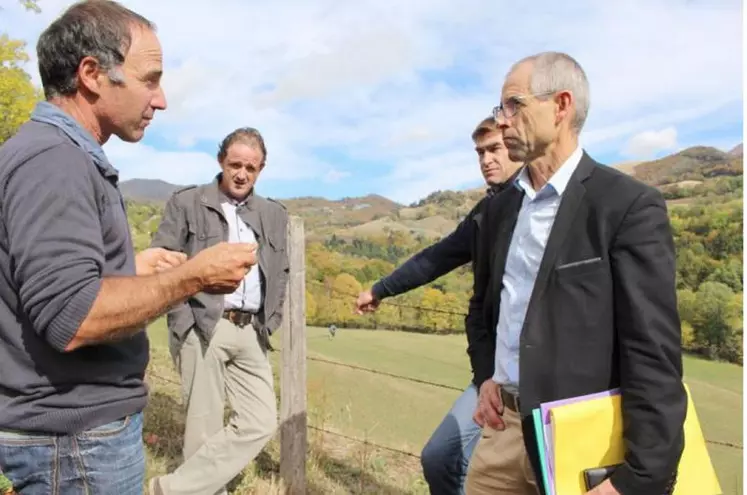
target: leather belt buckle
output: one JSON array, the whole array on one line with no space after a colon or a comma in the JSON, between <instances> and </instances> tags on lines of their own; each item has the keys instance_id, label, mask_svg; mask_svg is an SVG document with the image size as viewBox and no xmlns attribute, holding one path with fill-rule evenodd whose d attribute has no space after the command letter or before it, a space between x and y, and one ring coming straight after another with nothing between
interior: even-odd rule
<instances>
[{"instance_id":1,"label":"leather belt buckle","mask_svg":"<svg viewBox=\"0 0 747 495\"><path fill-rule=\"evenodd\" d=\"M520 412L520 401L518 395L513 394L509 392L502 387L500 387L500 394L503 405L509 409L515 412Z\"/></svg>"},{"instance_id":2,"label":"leather belt buckle","mask_svg":"<svg viewBox=\"0 0 747 495\"><path fill-rule=\"evenodd\" d=\"M254 313L236 310L227 310L223 312L223 317L229 321L242 328L252 323L254 317Z\"/></svg>"}]
</instances>

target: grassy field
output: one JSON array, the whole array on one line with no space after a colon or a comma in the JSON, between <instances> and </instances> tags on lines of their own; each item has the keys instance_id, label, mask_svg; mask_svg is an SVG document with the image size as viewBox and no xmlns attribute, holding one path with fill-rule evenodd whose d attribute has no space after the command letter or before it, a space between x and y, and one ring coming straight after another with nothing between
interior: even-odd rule
<instances>
[{"instance_id":1,"label":"grassy field","mask_svg":"<svg viewBox=\"0 0 747 495\"><path fill-rule=\"evenodd\" d=\"M438 336L386 331L339 330L335 339L329 340L324 329L308 328L308 382L309 424L344 435L418 455L423 445L457 396L457 391L316 361L316 358L378 370L459 388L466 387L470 377L464 335ZM427 493L417 458L380 449L372 445L310 430L309 480L311 493ZM686 376L707 440L742 445L742 367L687 357L685 364ZM177 461L181 434L181 414L177 385L165 380L176 380L167 350L164 326L161 320L150 328L153 353L152 374L163 378L152 378L153 398L146 419L146 440L150 440L150 473L162 472ZM270 493L276 485L278 454L277 441L273 441L266 453L237 480L234 493ZM725 494L741 494L742 449L709 443L709 449ZM276 371L279 355L277 351L272 357Z\"/></svg>"}]
</instances>

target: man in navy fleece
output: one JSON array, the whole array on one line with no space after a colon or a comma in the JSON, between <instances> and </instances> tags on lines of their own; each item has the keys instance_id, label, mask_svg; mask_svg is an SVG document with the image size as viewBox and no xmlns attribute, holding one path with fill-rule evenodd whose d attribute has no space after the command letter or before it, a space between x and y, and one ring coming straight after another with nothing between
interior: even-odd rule
<instances>
[{"instance_id":1,"label":"man in navy fleece","mask_svg":"<svg viewBox=\"0 0 747 495\"><path fill-rule=\"evenodd\" d=\"M396 270L359 295L356 305L359 313L375 311L383 299L404 293L426 284L451 271L471 261L473 269L479 254L477 248L484 197L468 214L452 233L433 245L416 254ZM463 487L473 449L477 443L481 429L473 420L472 416L477 405L478 392L475 384L471 383L455 402L422 451L421 460L425 477L433 495L465 493ZM516 174L521 164L510 160L500 131L493 118L489 117L480 122L472 134L482 173L488 187L486 198L502 191ZM465 321L467 339L471 344L471 320L482 315L469 313Z\"/></svg>"},{"instance_id":2,"label":"man in navy fleece","mask_svg":"<svg viewBox=\"0 0 747 495\"><path fill-rule=\"evenodd\" d=\"M110 0L89 0L73 5L42 33L37 46L40 73L46 100L36 107L29 122L0 147L0 470L19 494L29 495L81 493L128 495L142 494L145 462L142 440L142 412L148 397L143 379L150 352L144 326L175 304L201 291L232 293L256 261L256 245L223 243L186 261L184 255L154 248L135 256L122 197L118 188L118 175L101 148L112 134L127 142L139 141L156 111L167 107L161 85L162 55L152 22Z\"/></svg>"}]
</instances>

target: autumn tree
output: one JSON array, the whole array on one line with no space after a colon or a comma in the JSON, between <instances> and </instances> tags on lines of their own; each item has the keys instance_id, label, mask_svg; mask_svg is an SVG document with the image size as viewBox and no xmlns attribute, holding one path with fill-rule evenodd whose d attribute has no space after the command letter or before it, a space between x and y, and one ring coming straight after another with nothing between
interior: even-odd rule
<instances>
[{"instance_id":1,"label":"autumn tree","mask_svg":"<svg viewBox=\"0 0 747 495\"><path fill-rule=\"evenodd\" d=\"M728 286L718 282L704 282L697 292L695 301L697 309L692 321L696 340L702 345L711 357L717 357L721 349L725 347L731 337L734 330L732 326L737 319L734 294Z\"/></svg>"},{"instance_id":2,"label":"autumn tree","mask_svg":"<svg viewBox=\"0 0 747 495\"><path fill-rule=\"evenodd\" d=\"M41 92L32 84L30 75L21 67L30 59L25 51L25 42L11 39L7 34L1 34L0 39L0 143L4 142L15 133L20 126L29 118L31 112L36 104L42 97Z\"/></svg>"},{"instance_id":3,"label":"autumn tree","mask_svg":"<svg viewBox=\"0 0 747 495\"><path fill-rule=\"evenodd\" d=\"M334 280L332 284L332 290L334 294L331 306L332 307L333 323L339 324L345 326L349 325L356 317L353 312L355 297L362 289L361 284L351 275L347 273L340 273Z\"/></svg>"},{"instance_id":4,"label":"autumn tree","mask_svg":"<svg viewBox=\"0 0 747 495\"><path fill-rule=\"evenodd\" d=\"M21 5L22 6L27 10L37 13L41 13L41 9L38 4L38 0L18 0ZM0 11L4 10L3 9L1 5L0 7Z\"/></svg>"},{"instance_id":5,"label":"autumn tree","mask_svg":"<svg viewBox=\"0 0 747 495\"><path fill-rule=\"evenodd\" d=\"M315 299L312 293L307 289L305 291L305 301L306 317L307 321L312 321L316 318L317 312L317 304Z\"/></svg>"}]
</instances>

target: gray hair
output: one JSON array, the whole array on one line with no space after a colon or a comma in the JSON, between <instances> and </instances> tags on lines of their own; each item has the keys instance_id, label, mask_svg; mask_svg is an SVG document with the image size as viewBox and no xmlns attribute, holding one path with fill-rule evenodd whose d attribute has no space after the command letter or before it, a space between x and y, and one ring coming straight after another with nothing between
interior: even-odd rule
<instances>
[{"instance_id":1,"label":"gray hair","mask_svg":"<svg viewBox=\"0 0 747 495\"><path fill-rule=\"evenodd\" d=\"M530 81L530 90L533 94L548 93L564 90L571 91L575 100L575 115L571 125L576 132L580 133L586 121L590 105L589 84L584 70L576 60L567 54L559 52L544 52L523 59L514 65L514 67L526 62L532 63L532 73Z\"/></svg>"},{"instance_id":2,"label":"gray hair","mask_svg":"<svg viewBox=\"0 0 747 495\"><path fill-rule=\"evenodd\" d=\"M135 26L155 32L156 28L151 21L111 0L84 0L71 6L41 34L36 47L42 84L46 98L73 95L77 90L77 73L79 64L84 57L94 57L113 83L120 84L124 82L123 73L117 68L123 64L132 40L131 31Z\"/></svg>"}]
</instances>

